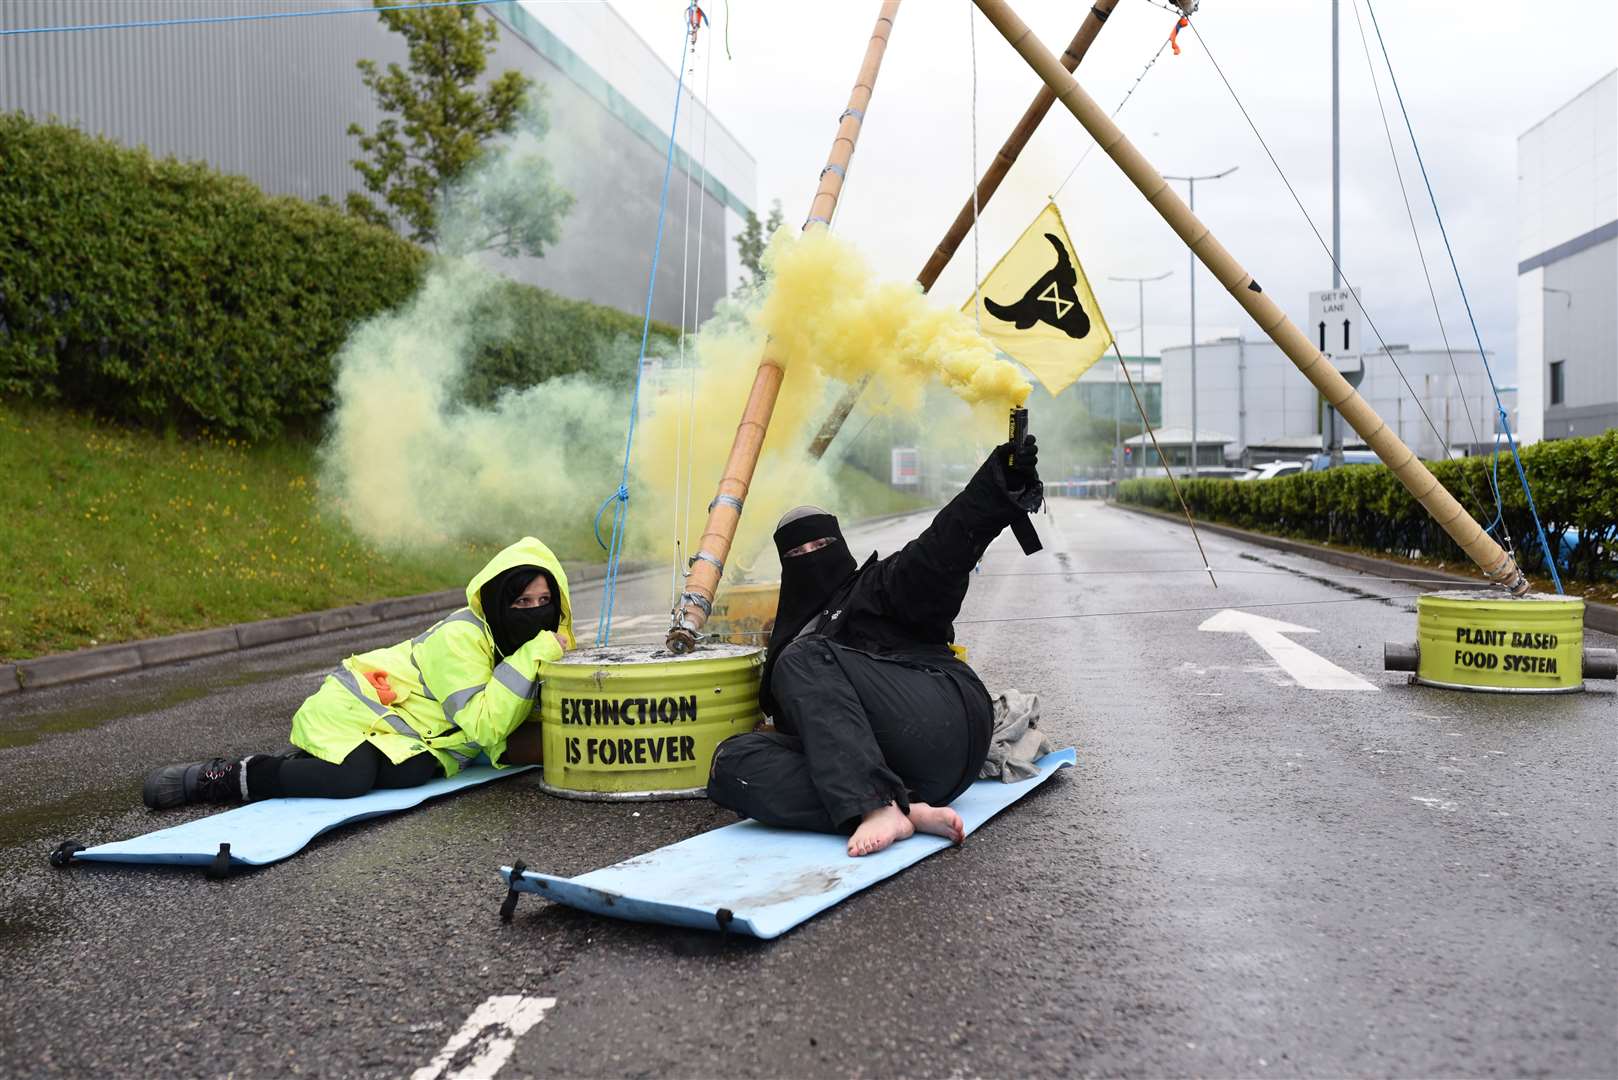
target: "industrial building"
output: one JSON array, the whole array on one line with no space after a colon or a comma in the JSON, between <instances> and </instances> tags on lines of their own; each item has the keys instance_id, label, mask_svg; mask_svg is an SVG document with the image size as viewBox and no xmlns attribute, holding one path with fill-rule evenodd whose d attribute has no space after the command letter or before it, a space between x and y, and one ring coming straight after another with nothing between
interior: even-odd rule
<instances>
[{"instance_id":1,"label":"industrial building","mask_svg":"<svg viewBox=\"0 0 1618 1080\"><path fill-rule=\"evenodd\" d=\"M1614 70L1522 134L1518 141L1518 198L1517 359L1521 394L1521 433L1524 442L1598 434L1618 425L1618 70Z\"/></svg>"},{"instance_id":2,"label":"industrial building","mask_svg":"<svg viewBox=\"0 0 1618 1080\"><path fill-rule=\"evenodd\" d=\"M19 35L0 39L0 108L67 123L123 143L246 176L269 193L337 200L364 186L350 162L360 154L350 122L372 131L381 117L355 63L363 58L385 64L406 60L403 40L368 12L299 17L298 13L362 6L321 0L7 0L0 4L0 29L121 23L125 28ZM489 257L503 274L569 296L639 313L645 304L677 75L609 4L502 3L484 7L501 27L487 76L515 68L544 86L551 130L544 147L557 179L575 199L558 241L541 259ZM743 147L699 101L684 102L653 315L662 321L680 323L682 287L693 309L704 318L739 275L733 240L755 199L756 163ZM130 23L245 15L287 16L246 22L130 27ZM682 280L682 259L694 263L701 249L702 282ZM692 239L686 251L688 204Z\"/></svg>"},{"instance_id":3,"label":"industrial building","mask_svg":"<svg viewBox=\"0 0 1618 1080\"><path fill-rule=\"evenodd\" d=\"M1321 450L1324 415L1317 392L1273 342L1236 336L1197 345L1198 466L1211 463L1201 433L1210 432L1209 441L1223 441L1225 462L1236 465L1303 455ZM1418 349L1391 343L1386 353L1364 353L1365 374L1358 391L1407 444L1421 457L1429 460L1492 450L1498 415L1484 368L1477 350ZM1182 430L1188 444L1192 425L1190 346L1167 347L1162 351L1163 426ZM1515 403L1515 389L1502 387L1501 396L1509 414ZM1345 441L1355 440L1354 432L1344 428Z\"/></svg>"},{"instance_id":4,"label":"industrial building","mask_svg":"<svg viewBox=\"0 0 1618 1080\"><path fill-rule=\"evenodd\" d=\"M1090 417L1096 420L1117 421L1126 428L1140 423L1140 408L1144 408L1150 423L1157 426L1162 420L1161 360L1156 356L1122 356L1128 375L1127 380L1117 360L1111 353L1085 371L1073 387L1064 392L1077 398ZM1130 388L1131 380L1134 385L1134 394ZM1139 395L1140 406L1135 403Z\"/></svg>"}]
</instances>

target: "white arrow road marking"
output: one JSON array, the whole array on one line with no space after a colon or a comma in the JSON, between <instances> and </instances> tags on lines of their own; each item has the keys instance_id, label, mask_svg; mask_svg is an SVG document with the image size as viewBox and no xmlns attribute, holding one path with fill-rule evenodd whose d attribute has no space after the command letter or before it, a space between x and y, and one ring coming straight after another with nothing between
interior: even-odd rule
<instances>
[{"instance_id":1,"label":"white arrow road marking","mask_svg":"<svg viewBox=\"0 0 1618 1080\"><path fill-rule=\"evenodd\" d=\"M495 1076L505 1064L514 1050L517 1039L538 1023L556 1002L556 998L519 995L496 995L487 999L472 1012L463 1026L430 1062L413 1073L411 1080L486 1080ZM458 1063L452 1071L448 1071L452 1063Z\"/></svg>"},{"instance_id":2,"label":"white arrow road marking","mask_svg":"<svg viewBox=\"0 0 1618 1080\"><path fill-rule=\"evenodd\" d=\"M1378 691L1378 687L1318 655L1283 635L1290 634L1314 634L1317 630L1288 623L1247 612L1227 609L1216 614L1200 625L1202 631L1248 634L1301 687L1317 690Z\"/></svg>"}]
</instances>

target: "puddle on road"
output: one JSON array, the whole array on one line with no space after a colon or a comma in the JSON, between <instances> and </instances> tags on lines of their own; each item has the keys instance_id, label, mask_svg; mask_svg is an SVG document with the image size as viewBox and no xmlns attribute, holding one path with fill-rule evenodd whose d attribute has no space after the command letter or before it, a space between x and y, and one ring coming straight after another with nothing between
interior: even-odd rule
<instances>
[{"instance_id":1,"label":"puddle on road","mask_svg":"<svg viewBox=\"0 0 1618 1080\"><path fill-rule=\"evenodd\" d=\"M53 930L51 923L19 907L0 908L0 951L8 951L14 958L17 954L13 950L28 942L41 938Z\"/></svg>"},{"instance_id":2,"label":"puddle on road","mask_svg":"<svg viewBox=\"0 0 1618 1080\"><path fill-rule=\"evenodd\" d=\"M1405 598L1390 598L1383 594L1372 592L1347 583L1341 580L1310 572L1297 567L1274 561L1246 552L1242 552L1237 555L1242 560L1251 561L1270 568L1282 571L1340 592L1367 599L1378 600L1391 607L1403 607ZM1386 580L1389 585L1402 584L1388 579L1379 579L1368 576L1369 581Z\"/></svg>"},{"instance_id":3,"label":"puddle on road","mask_svg":"<svg viewBox=\"0 0 1618 1080\"><path fill-rule=\"evenodd\" d=\"M121 812L129 808L130 783L124 781L106 787L84 791L63 799L29 804L0 813L0 851L42 841L59 842L67 837L73 825L86 818Z\"/></svg>"},{"instance_id":4,"label":"puddle on road","mask_svg":"<svg viewBox=\"0 0 1618 1080\"><path fill-rule=\"evenodd\" d=\"M107 722L147 715L199 700L219 691L238 688L286 674L252 672L223 676L201 676L197 682L177 685L152 692L135 691L127 694L121 701L111 696L101 698L93 704L75 708L51 710L16 717L0 727L0 750L14 749L30 745L49 735L66 734L93 729Z\"/></svg>"}]
</instances>

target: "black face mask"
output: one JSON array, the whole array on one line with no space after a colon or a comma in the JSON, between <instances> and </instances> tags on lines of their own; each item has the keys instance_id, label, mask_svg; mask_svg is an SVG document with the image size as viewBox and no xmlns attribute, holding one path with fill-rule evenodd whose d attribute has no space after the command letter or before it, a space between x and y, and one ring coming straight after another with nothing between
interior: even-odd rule
<instances>
[{"instance_id":1,"label":"black face mask","mask_svg":"<svg viewBox=\"0 0 1618 1080\"><path fill-rule=\"evenodd\" d=\"M846 544L835 515L820 513L798 518L777 528L774 538L782 569L781 586L776 617L770 644L772 653L796 636L810 620L821 613L834 593L858 568ZM828 537L833 543L801 554L787 556L788 552L799 546Z\"/></svg>"},{"instance_id":2,"label":"black face mask","mask_svg":"<svg viewBox=\"0 0 1618 1080\"><path fill-rule=\"evenodd\" d=\"M533 566L519 566L506 571L487 582L479 591L479 597L496 647L502 656L510 656L542 631L555 632L559 627L561 613L558 590L552 574ZM512 606L533 581L542 575L550 586L552 601L539 607L521 608Z\"/></svg>"}]
</instances>

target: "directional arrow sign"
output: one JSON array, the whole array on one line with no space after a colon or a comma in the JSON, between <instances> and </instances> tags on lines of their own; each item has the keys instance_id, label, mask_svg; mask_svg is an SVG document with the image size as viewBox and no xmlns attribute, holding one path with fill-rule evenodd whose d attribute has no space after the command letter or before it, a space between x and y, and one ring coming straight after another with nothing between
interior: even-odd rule
<instances>
[{"instance_id":1,"label":"directional arrow sign","mask_svg":"<svg viewBox=\"0 0 1618 1080\"><path fill-rule=\"evenodd\" d=\"M1199 628L1203 631L1248 634L1300 687L1317 690L1377 691L1378 687L1327 660L1284 636L1288 634L1314 634L1316 630L1242 611L1226 609L1206 620Z\"/></svg>"},{"instance_id":2,"label":"directional arrow sign","mask_svg":"<svg viewBox=\"0 0 1618 1080\"><path fill-rule=\"evenodd\" d=\"M1345 289L1310 292L1309 322L1305 324L1317 329L1317 347L1328 356L1353 356L1360 352L1360 326L1363 319L1359 296Z\"/></svg>"}]
</instances>

